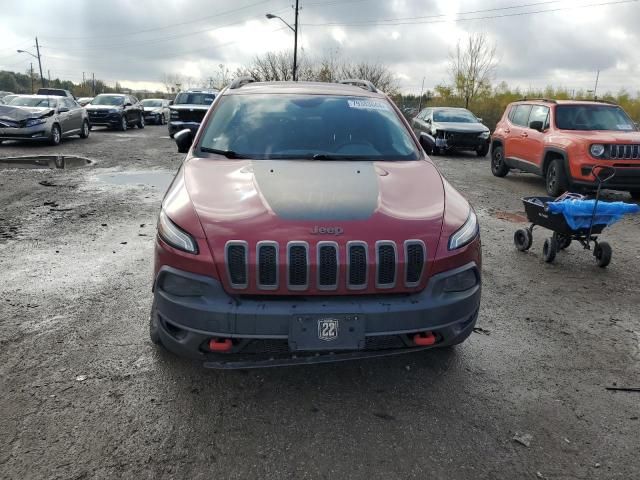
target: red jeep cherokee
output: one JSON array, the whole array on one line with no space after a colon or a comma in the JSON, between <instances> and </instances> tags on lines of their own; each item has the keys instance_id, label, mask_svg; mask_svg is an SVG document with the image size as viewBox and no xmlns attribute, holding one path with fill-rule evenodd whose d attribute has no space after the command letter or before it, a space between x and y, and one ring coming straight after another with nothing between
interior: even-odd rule
<instances>
[{"instance_id":1,"label":"red jeep cherokee","mask_svg":"<svg viewBox=\"0 0 640 480\"><path fill-rule=\"evenodd\" d=\"M176 353L202 360L207 367L232 368L332 361L448 346L464 341L473 330L479 310L481 253L477 217L468 202L441 176L395 105L368 82L351 80L351 84L307 83L254 83L249 79L239 79L217 96L196 135L187 130L175 134L179 150L188 153L162 203L155 252L154 298L150 326L151 340Z\"/></svg>"},{"instance_id":2,"label":"red jeep cherokee","mask_svg":"<svg viewBox=\"0 0 640 480\"><path fill-rule=\"evenodd\" d=\"M495 176L503 177L513 168L545 176L547 193L555 197L569 189L588 190L596 187L596 182L591 172L595 164L609 165L616 169L615 177L606 184L606 188L629 191L634 198L640 198L640 135L634 123L620 106L603 102L541 99L517 101L508 106L492 137L492 153L491 170Z\"/></svg>"}]
</instances>

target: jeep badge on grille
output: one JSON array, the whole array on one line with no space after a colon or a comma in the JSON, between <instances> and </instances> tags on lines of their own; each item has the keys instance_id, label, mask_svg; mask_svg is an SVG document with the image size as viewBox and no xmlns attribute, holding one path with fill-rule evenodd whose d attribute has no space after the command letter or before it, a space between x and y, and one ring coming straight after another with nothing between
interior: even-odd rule
<instances>
[{"instance_id":1,"label":"jeep badge on grille","mask_svg":"<svg viewBox=\"0 0 640 480\"><path fill-rule=\"evenodd\" d=\"M311 230L310 233L315 235L322 234L336 235L337 236L342 235L344 232L343 228L338 226L333 227L329 227L319 226L315 225Z\"/></svg>"}]
</instances>

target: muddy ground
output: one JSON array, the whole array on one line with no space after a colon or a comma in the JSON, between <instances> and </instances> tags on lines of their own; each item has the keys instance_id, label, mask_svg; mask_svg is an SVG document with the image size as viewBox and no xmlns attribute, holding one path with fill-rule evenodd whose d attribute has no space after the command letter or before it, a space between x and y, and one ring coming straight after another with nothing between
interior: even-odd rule
<instances>
[{"instance_id":1,"label":"muddy ground","mask_svg":"<svg viewBox=\"0 0 640 480\"><path fill-rule=\"evenodd\" d=\"M543 232L537 232L531 252L524 254L513 249L512 236L522 212L521 195L544 194L541 178L517 173L500 180L491 176L488 160L469 155L434 158L445 176L473 202L481 219L484 257L484 291L478 332L452 352L439 351L341 364L245 371L211 371L153 348L147 333L155 223L164 187L182 160L163 126L119 133L95 128L88 140L72 139L57 147L8 144L0 145L0 156L53 153L86 156L96 163L78 169L0 170L0 479L165 478L271 478L612 479L640 478L640 393L605 390L611 386L640 387L640 217L626 219L605 233L614 249L613 263L605 270L597 268L590 254L573 245L550 266L541 259Z\"/></svg>"}]
</instances>

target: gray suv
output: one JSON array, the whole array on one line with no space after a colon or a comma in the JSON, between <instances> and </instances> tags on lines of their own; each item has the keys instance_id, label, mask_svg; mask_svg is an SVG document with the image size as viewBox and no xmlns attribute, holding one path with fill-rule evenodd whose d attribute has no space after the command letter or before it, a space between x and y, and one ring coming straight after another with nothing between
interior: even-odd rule
<instances>
[{"instance_id":1,"label":"gray suv","mask_svg":"<svg viewBox=\"0 0 640 480\"><path fill-rule=\"evenodd\" d=\"M176 97L174 103L170 107L170 121L168 127L169 135L173 138L174 134L185 129L189 129L195 135L201 123L211 104L219 92L217 90L203 89L191 89L179 93Z\"/></svg>"}]
</instances>

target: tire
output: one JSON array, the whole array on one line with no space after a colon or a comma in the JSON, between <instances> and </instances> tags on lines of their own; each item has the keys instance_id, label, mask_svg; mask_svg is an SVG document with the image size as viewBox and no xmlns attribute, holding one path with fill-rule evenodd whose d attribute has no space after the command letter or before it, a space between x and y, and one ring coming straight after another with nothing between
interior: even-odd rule
<instances>
[{"instance_id":1,"label":"tire","mask_svg":"<svg viewBox=\"0 0 640 480\"><path fill-rule=\"evenodd\" d=\"M170 132L169 133L169 137L173 139L174 137L174 133Z\"/></svg>"},{"instance_id":2,"label":"tire","mask_svg":"<svg viewBox=\"0 0 640 480\"><path fill-rule=\"evenodd\" d=\"M551 263L554 261L558 249L557 244L555 237L550 237L545 240L543 248L543 258L546 263Z\"/></svg>"},{"instance_id":3,"label":"tire","mask_svg":"<svg viewBox=\"0 0 640 480\"><path fill-rule=\"evenodd\" d=\"M120 120L119 130L122 131L126 131L128 128L128 123L126 118L127 117L123 115Z\"/></svg>"},{"instance_id":4,"label":"tire","mask_svg":"<svg viewBox=\"0 0 640 480\"><path fill-rule=\"evenodd\" d=\"M553 197L557 197L567 191L568 185L566 174L564 168L563 161L559 159L554 159L549 165L545 174L545 184L547 193Z\"/></svg>"},{"instance_id":5,"label":"tire","mask_svg":"<svg viewBox=\"0 0 640 480\"><path fill-rule=\"evenodd\" d=\"M475 151L478 157L486 157L486 156L489 152L490 146L487 144L484 145Z\"/></svg>"},{"instance_id":6,"label":"tire","mask_svg":"<svg viewBox=\"0 0 640 480\"><path fill-rule=\"evenodd\" d=\"M79 133L80 138L81 138L85 139L89 137L90 131L91 129L88 121L84 119L82 127L80 135Z\"/></svg>"},{"instance_id":7,"label":"tire","mask_svg":"<svg viewBox=\"0 0 640 480\"><path fill-rule=\"evenodd\" d=\"M491 170L493 175L497 177L503 177L507 175L510 169L504 162L504 154L502 145L498 145L492 148L491 157Z\"/></svg>"},{"instance_id":8,"label":"tire","mask_svg":"<svg viewBox=\"0 0 640 480\"><path fill-rule=\"evenodd\" d=\"M159 122L158 120L159 125L164 125L165 123L165 119L164 114L161 114L159 118Z\"/></svg>"},{"instance_id":9,"label":"tire","mask_svg":"<svg viewBox=\"0 0 640 480\"><path fill-rule=\"evenodd\" d=\"M154 299L151 309L149 323L149 332L150 340L156 345L162 345L159 333L158 321L156 309L156 303Z\"/></svg>"},{"instance_id":10,"label":"tire","mask_svg":"<svg viewBox=\"0 0 640 480\"><path fill-rule=\"evenodd\" d=\"M563 250L567 248L571 245L572 241L572 239L568 236L554 233L554 235L556 239L558 250Z\"/></svg>"},{"instance_id":11,"label":"tire","mask_svg":"<svg viewBox=\"0 0 640 480\"><path fill-rule=\"evenodd\" d=\"M49 138L49 142L51 145L56 146L60 144L61 142L61 130L59 126L60 125L54 124L52 127L51 134Z\"/></svg>"},{"instance_id":12,"label":"tire","mask_svg":"<svg viewBox=\"0 0 640 480\"><path fill-rule=\"evenodd\" d=\"M514 244L517 249L522 252L529 250L532 244L532 236L531 232L527 229L518 229L514 234Z\"/></svg>"},{"instance_id":13,"label":"tire","mask_svg":"<svg viewBox=\"0 0 640 480\"><path fill-rule=\"evenodd\" d=\"M142 113L141 114L140 112L139 117L137 124L136 124L139 129L144 129L145 127L145 122L144 117Z\"/></svg>"},{"instance_id":14,"label":"tire","mask_svg":"<svg viewBox=\"0 0 640 480\"><path fill-rule=\"evenodd\" d=\"M606 267L610 264L612 257L612 249L610 245L606 242L601 242L596 245L593 253L596 260L597 265L602 268Z\"/></svg>"}]
</instances>

